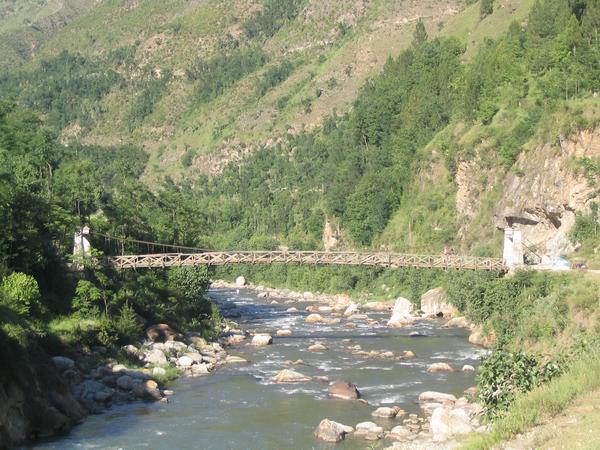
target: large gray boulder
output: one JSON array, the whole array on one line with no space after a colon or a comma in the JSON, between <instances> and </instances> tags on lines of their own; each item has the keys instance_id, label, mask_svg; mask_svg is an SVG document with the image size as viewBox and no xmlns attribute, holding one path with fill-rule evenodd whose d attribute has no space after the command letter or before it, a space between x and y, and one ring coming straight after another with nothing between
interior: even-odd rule
<instances>
[{"instance_id":1,"label":"large gray boulder","mask_svg":"<svg viewBox=\"0 0 600 450\"><path fill-rule=\"evenodd\" d=\"M459 312L451 304L446 301L446 296L444 290L441 288L436 288L428 291L421 296L421 309L427 316L437 316L441 314L444 317L455 317Z\"/></svg>"},{"instance_id":2,"label":"large gray boulder","mask_svg":"<svg viewBox=\"0 0 600 450\"><path fill-rule=\"evenodd\" d=\"M157 349L153 349L144 354L144 361L149 364L157 366L164 366L168 364L167 359L165 355L161 350Z\"/></svg>"},{"instance_id":3,"label":"large gray boulder","mask_svg":"<svg viewBox=\"0 0 600 450\"><path fill-rule=\"evenodd\" d=\"M75 361L70 358L62 356L54 356L56 357L52 357L52 361L59 371L64 371L69 369L73 369L75 366Z\"/></svg>"},{"instance_id":4,"label":"large gray boulder","mask_svg":"<svg viewBox=\"0 0 600 450\"><path fill-rule=\"evenodd\" d=\"M317 428L314 433L315 437L326 442L334 442L334 443L342 441L345 437L347 433L352 432L352 427L346 426L337 422L327 419L323 419L319 424Z\"/></svg>"},{"instance_id":5,"label":"large gray boulder","mask_svg":"<svg viewBox=\"0 0 600 450\"><path fill-rule=\"evenodd\" d=\"M261 347L269 345L273 343L273 339L271 335L265 334L257 334L253 336L251 343L254 346Z\"/></svg>"},{"instance_id":6,"label":"large gray boulder","mask_svg":"<svg viewBox=\"0 0 600 450\"><path fill-rule=\"evenodd\" d=\"M330 396L333 397L348 400L353 400L360 399L361 395L356 385L353 384L347 381L335 381L329 386L328 391Z\"/></svg>"},{"instance_id":7,"label":"large gray boulder","mask_svg":"<svg viewBox=\"0 0 600 450\"><path fill-rule=\"evenodd\" d=\"M246 285L246 281L245 277L242 276L238 276L235 281L235 285L239 287L242 287Z\"/></svg>"},{"instance_id":8,"label":"large gray boulder","mask_svg":"<svg viewBox=\"0 0 600 450\"><path fill-rule=\"evenodd\" d=\"M473 430L468 414L462 409L450 409L441 407L435 409L432 414L430 421L430 428L433 435L433 442L444 442L450 437L457 434L464 434L472 432Z\"/></svg>"},{"instance_id":9,"label":"large gray boulder","mask_svg":"<svg viewBox=\"0 0 600 450\"><path fill-rule=\"evenodd\" d=\"M389 327L400 328L412 323L415 319L412 315L413 310L415 306L409 300L405 298L399 297L396 301L393 308L391 317L387 324Z\"/></svg>"}]
</instances>

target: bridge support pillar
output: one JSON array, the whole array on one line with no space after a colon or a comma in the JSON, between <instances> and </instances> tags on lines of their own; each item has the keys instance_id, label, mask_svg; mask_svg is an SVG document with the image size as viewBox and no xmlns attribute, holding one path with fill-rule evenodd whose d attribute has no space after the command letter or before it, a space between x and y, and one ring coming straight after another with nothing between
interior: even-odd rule
<instances>
[{"instance_id":1,"label":"bridge support pillar","mask_svg":"<svg viewBox=\"0 0 600 450\"><path fill-rule=\"evenodd\" d=\"M521 230L518 230L510 227L504 228L504 243L503 258L505 265L511 269L517 268L524 265L523 239Z\"/></svg>"},{"instance_id":2,"label":"bridge support pillar","mask_svg":"<svg viewBox=\"0 0 600 450\"><path fill-rule=\"evenodd\" d=\"M90 234L90 230L88 226L84 226L84 227L74 234L73 257L73 267L78 270L83 270L83 260L92 256L91 251Z\"/></svg>"}]
</instances>

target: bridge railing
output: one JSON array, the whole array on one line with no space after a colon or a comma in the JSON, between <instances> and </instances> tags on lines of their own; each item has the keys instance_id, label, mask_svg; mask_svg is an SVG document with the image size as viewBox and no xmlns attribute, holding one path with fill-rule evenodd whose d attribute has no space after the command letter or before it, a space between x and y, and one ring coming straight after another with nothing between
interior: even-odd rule
<instances>
[{"instance_id":1,"label":"bridge railing","mask_svg":"<svg viewBox=\"0 0 600 450\"><path fill-rule=\"evenodd\" d=\"M152 268L203 265L256 264L273 264L277 263L288 264L339 265L393 267L402 267L502 271L508 270L502 259L457 255L424 255L375 252L336 252L314 251L211 251L200 253L169 253L134 255L124 255L107 258L106 262L113 267L121 269L132 268Z\"/></svg>"}]
</instances>

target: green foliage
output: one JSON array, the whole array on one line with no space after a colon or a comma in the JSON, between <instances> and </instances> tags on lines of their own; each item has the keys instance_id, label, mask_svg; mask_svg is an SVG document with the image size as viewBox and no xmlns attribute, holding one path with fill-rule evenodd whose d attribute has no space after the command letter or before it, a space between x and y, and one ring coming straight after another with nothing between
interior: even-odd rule
<instances>
[{"instance_id":1,"label":"green foliage","mask_svg":"<svg viewBox=\"0 0 600 450\"><path fill-rule=\"evenodd\" d=\"M480 0L480 19L483 19L489 15L493 14L493 0Z\"/></svg>"},{"instance_id":2,"label":"green foliage","mask_svg":"<svg viewBox=\"0 0 600 450\"><path fill-rule=\"evenodd\" d=\"M15 272L3 278L0 287L0 304L5 306L22 316L26 316L39 314L41 309L41 297L37 281L32 276L21 273Z\"/></svg>"},{"instance_id":3,"label":"green foliage","mask_svg":"<svg viewBox=\"0 0 600 450\"><path fill-rule=\"evenodd\" d=\"M267 38L276 34L278 30L288 22L294 19L301 10L305 3L305 0L265 0L263 8L251 18L244 22L243 27L246 36L251 39L258 38Z\"/></svg>"},{"instance_id":4,"label":"green foliage","mask_svg":"<svg viewBox=\"0 0 600 450\"><path fill-rule=\"evenodd\" d=\"M569 237L574 244L581 243L590 240L594 242L598 241L600 224L598 220L598 204L593 201L590 214L577 214L575 225L571 231Z\"/></svg>"},{"instance_id":5,"label":"green foliage","mask_svg":"<svg viewBox=\"0 0 600 450\"><path fill-rule=\"evenodd\" d=\"M272 88L283 82L292 74L295 69L295 65L286 59L279 64L268 69L262 77L257 86L257 92L259 97L263 96Z\"/></svg>"},{"instance_id":6,"label":"green foliage","mask_svg":"<svg viewBox=\"0 0 600 450\"><path fill-rule=\"evenodd\" d=\"M428 35L423 22L422 19L419 19L416 24L415 29L413 36L412 46L415 48L419 47L427 41Z\"/></svg>"},{"instance_id":7,"label":"green foliage","mask_svg":"<svg viewBox=\"0 0 600 450\"><path fill-rule=\"evenodd\" d=\"M520 352L512 353L501 351L496 351L486 358L479 369L478 385L479 389L479 399L487 409L488 417L494 418L506 411L519 393L527 392L539 385L545 383L555 376L560 375L562 371L561 365L554 363L543 364L534 356Z\"/></svg>"},{"instance_id":8,"label":"green foliage","mask_svg":"<svg viewBox=\"0 0 600 450\"><path fill-rule=\"evenodd\" d=\"M138 322L137 316L133 308L126 302L122 307L119 315L114 320L113 318L115 332L118 337L118 342L122 345L133 343L137 341L142 333L143 327Z\"/></svg>"},{"instance_id":9,"label":"green foliage","mask_svg":"<svg viewBox=\"0 0 600 450\"><path fill-rule=\"evenodd\" d=\"M228 54L219 54L206 61L202 60L195 62L187 71L187 76L190 81L196 82L197 86L195 90L193 107L195 107L209 102L219 96L228 88L232 86L239 80L250 73L263 66L268 60L268 56L260 47L249 46L235 49Z\"/></svg>"}]
</instances>

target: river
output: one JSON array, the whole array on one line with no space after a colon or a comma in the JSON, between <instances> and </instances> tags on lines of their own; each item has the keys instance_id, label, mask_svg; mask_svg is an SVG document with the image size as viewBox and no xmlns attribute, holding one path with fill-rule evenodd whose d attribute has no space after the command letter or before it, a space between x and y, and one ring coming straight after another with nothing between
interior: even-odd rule
<instances>
[{"instance_id":1,"label":"river","mask_svg":"<svg viewBox=\"0 0 600 450\"><path fill-rule=\"evenodd\" d=\"M482 352L468 343L466 329L443 329L439 321L422 321L403 329L389 329L384 324L390 313L369 313L370 317L379 319L380 325L358 324L357 328L349 329L340 324L336 325L305 324L304 319L308 314L304 309L309 303L295 300L293 304L270 304L271 299L259 299L252 290L216 289L210 291L210 296L228 311L234 306L241 316L235 319L243 329L274 334L274 345L258 348L243 344L230 348L229 353L250 360L251 364L230 364L207 376L198 378L180 378L171 385L175 392L170 403L139 403L117 406L103 414L90 417L64 438L32 446L37 449L295 449L331 448L335 445L322 443L313 438L313 431L324 417L352 426L360 422L371 420L380 424L387 430L400 423L400 419L373 419L370 414L376 407L397 405L407 411L422 414L417 403L418 394L429 389L461 396L463 391L474 384L475 374L458 371L451 373L427 373L426 368L433 362L447 362L460 369L463 364L478 365ZM343 379L356 384L363 396L370 404L327 398L327 382L313 381L297 384L274 384L270 379L286 366L286 361L302 359L307 365L293 366L294 370L310 375L326 375L332 380ZM362 358L351 354L348 347L360 345L363 350L391 351L398 354L411 349L418 357L401 361L381 358ZM349 438L336 446L342 449L364 449L370 445L365 440ZM310 352L306 348L317 341L330 349L321 353ZM275 337L276 330L289 327L294 333L289 337ZM295 306L299 312L286 312L290 306ZM409 336L417 330L421 336Z\"/></svg>"}]
</instances>

